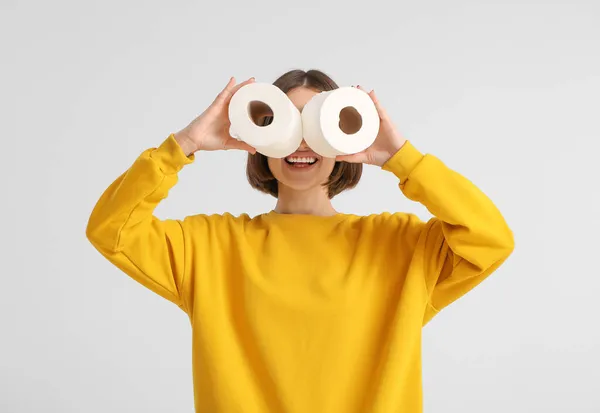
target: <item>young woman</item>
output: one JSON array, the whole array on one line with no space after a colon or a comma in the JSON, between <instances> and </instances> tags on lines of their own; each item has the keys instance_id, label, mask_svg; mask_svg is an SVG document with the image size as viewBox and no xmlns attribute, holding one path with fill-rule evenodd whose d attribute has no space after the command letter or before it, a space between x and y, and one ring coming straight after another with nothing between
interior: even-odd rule
<instances>
[{"instance_id":1,"label":"young woman","mask_svg":"<svg viewBox=\"0 0 600 413\"><path fill-rule=\"evenodd\" d=\"M180 131L169 136L160 146L146 150L102 195L90 217L86 235L101 254L134 279L187 312L193 329L193 358L196 408L198 412L275 412L305 413L326 412L420 412L422 407L421 378L421 328L442 309L476 286L504 262L513 250L513 234L495 205L473 184L432 155L423 155L397 131L373 92L369 93L381 115L380 133L373 145L362 153L330 159L319 156L303 143L294 154L284 159L268 159L228 135L228 102L236 90L253 79L236 86L233 78L205 112ZM277 198L275 209L257 217L201 214L178 220L158 220L152 212L177 181L177 172L195 160L195 152L234 149L249 151L248 178L252 186ZM435 217L425 223L414 215L400 212L359 216L337 212L330 201L336 194L357 184L363 163L371 164L395 175L405 196L426 206ZM320 71L291 71L275 82L300 110L314 94L338 86Z\"/></svg>"}]
</instances>

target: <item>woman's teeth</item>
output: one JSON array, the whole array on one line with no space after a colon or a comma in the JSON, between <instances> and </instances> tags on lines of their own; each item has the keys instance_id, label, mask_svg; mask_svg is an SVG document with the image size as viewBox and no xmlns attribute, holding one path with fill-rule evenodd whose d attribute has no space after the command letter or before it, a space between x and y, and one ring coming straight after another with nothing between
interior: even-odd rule
<instances>
[{"instance_id":1,"label":"woman's teeth","mask_svg":"<svg viewBox=\"0 0 600 413\"><path fill-rule=\"evenodd\" d=\"M289 163L292 164L314 164L317 160L317 158L313 157L288 157L284 159Z\"/></svg>"}]
</instances>

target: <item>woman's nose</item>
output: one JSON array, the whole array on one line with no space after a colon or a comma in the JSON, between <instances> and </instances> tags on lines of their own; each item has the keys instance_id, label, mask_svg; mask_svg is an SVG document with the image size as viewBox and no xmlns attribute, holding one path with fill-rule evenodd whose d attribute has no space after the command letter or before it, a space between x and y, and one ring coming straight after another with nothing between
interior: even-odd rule
<instances>
[{"instance_id":1,"label":"woman's nose","mask_svg":"<svg viewBox=\"0 0 600 413\"><path fill-rule=\"evenodd\" d=\"M308 145L304 139L303 139L299 147L299 149L301 149L305 150L310 149Z\"/></svg>"}]
</instances>

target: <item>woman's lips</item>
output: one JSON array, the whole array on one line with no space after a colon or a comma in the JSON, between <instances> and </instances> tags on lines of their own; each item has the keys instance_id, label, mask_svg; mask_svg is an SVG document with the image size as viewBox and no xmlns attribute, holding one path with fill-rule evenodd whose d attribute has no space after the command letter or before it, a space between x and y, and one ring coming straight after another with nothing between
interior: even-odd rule
<instances>
[{"instance_id":1,"label":"woman's lips","mask_svg":"<svg viewBox=\"0 0 600 413\"><path fill-rule=\"evenodd\" d=\"M311 156L307 154L294 154L289 156L284 159L287 165L289 165L291 168L298 169L308 168L314 165L318 162L319 158L315 156Z\"/></svg>"}]
</instances>

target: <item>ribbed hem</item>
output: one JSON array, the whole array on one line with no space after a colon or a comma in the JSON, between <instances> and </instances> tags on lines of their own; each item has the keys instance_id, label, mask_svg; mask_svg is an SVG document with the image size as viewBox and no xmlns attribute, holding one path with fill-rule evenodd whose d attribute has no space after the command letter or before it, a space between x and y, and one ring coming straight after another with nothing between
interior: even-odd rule
<instances>
[{"instance_id":1,"label":"ribbed hem","mask_svg":"<svg viewBox=\"0 0 600 413\"><path fill-rule=\"evenodd\" d=\"M171 134L159 147L150 152L150 158L157 163L162 172L166 175L176 174L186 165L191 163L195 160L194 153L187 157L179 144L175 139L174 134Z\"/></svg>"},{"instance_id":2,"label":"ribbed hem","mask_svg":"<svg viewBox=\"0 0 600 413\"><path fill-rule=\"evenodd\" d=\"M395 174L399 179L401 184L407 180L410 174L424 157L424 155L413 146L408 140L381 168Z\"/></svg>"}]
</instances>

